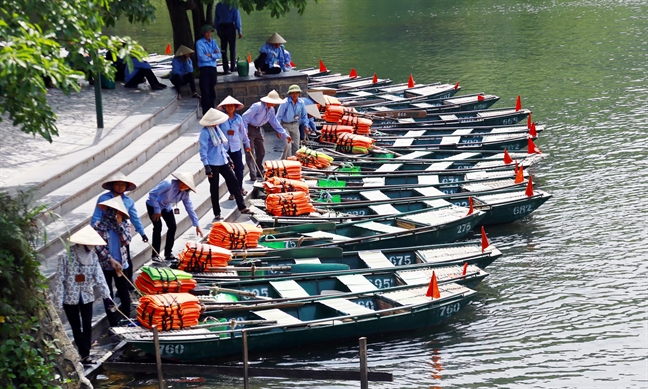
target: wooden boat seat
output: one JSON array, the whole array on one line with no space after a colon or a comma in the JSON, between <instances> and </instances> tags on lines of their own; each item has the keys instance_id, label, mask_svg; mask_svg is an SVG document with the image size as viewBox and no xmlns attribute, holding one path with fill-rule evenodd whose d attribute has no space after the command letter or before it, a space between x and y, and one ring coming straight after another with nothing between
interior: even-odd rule
<instances>
[{"instance_id":1,"label":"wooden boat seat","mask_svg":"<svg viewBox=\"0 0 648 389\"><path fill-rule=\"evenodd\" d=\"M412 103L411 105L417 108L425 109L428 108L432 108L436 106L425 102L420 102L422 103Z\"/></svg>"},{"instance_id":2,"label":"wooden boat seat","mask_svg":"<svg viewBox=\"0 0 648 389\"><path fill-rule=\"evenodd\" d=\"M481 246L476 244L472 245L468 245L455 247L446 247L442 248L418 251L418 255L427 263L436 263L449 261L469 257L482 255Z\"/></svg>"},{"instance_id":3,"label":"wooden boat seat","mask_svg":"<svg viewBox=\"0 0 648 389\"><path fill-rule=\"evenodd\" d=\"M350 240L351 238L344 236L324 231L316 231L312 232L304 233L303 235L315 238L327 238L332 240L332 242L340 242Z\"/></svg>"},{"instance_id":4,"label":"wooden boat seat","mask_svg":"<svg viewBox=\"0 0 648 389\"><path fill-rule=\"evenodd\" d=\"M444 193L435 187L425 187L415 188L414 190L423 196L427 197L436 196L440 196L444 195Z\"/></svg>"},{"instance_id":5,"label":"wooden boat seat","mask_svg":"<svg viewBox=\"0 0 648 389\"><path fill-rule=\"evenodd\" d=\"M381 251L375 250L376 251L359 251L358 255L363 262L370 268L386 268L395 266Z\"/></svg>"},{"instance_id":6,"label":"wooden boat seat","mask_svg":"<svg viewBox=\"0 0 648 389\"><path fill-rule=\"evenodd\" d=\"M411 146L413 143L415 139L413 138L399 138L395 140L392 146L393 147L402 147Z\"/></svg>"},{"instance_id":7,"label":"wooden boat seat","mask_svg":"<svg viewBox=\"0 0 648 389\"><path fill-rule=\"evenodd\" d=\"M362 179L364 186L385 186L385 177L367 177Z\"/></svg>"},{"instance_id":8,"label":"wooden boat seat","mask_svg":"<svg viewBox=\"0 0 648 389\"><path fill-rule=\"evenodd\" d=\"M481 191L499 189L511 187L515 185L514 179L505 179L503 180L498 180L481 183L469 184L461 187L466 191Z\"/></svg>"},{"instance_id":9,"label":"wooden boat seat","mask_svg":"<svg viewBox=\"0 0 648 389\"><path fill-rule=\"evenodd\" d=\"M294 260L295 264L320 264L321 262L319 258L295 258Z\"/></svg>"},{"instance_id":10,"label":"wooden boat seat","mask_svg":"<svg viewBox=\"0 0 648 389\"><path fill-rule=\"evenodd\" d=\"M500 204L522 199L526 199L527 197L525 190L519 190L521 191L503 193L501 194L486 195L476 196L479 201L488 205Z\"/></svg>"},{"instance_id":11,"label":"wooden boat seat","mask_svg":"<svg viewBox=\"0 0 648 389\"><path fill-rule=\"evenodd\" d=\"M451 134L454 135L468 135L472 133L473 129L457 129Z\"/></svg>"},{"instance_id":12,"label":"wooden boat seat","mask_svg":"<svg viewBox=\"0 0 648 389\"><path fill-rule=\"evenodd\" d=\"M393 109L387 107L381 106L374 106L369 108L373 111L385 112L388 111L392 111Z\"/></svg>"},{"instance_id":13,"label":"wooden boat seat","mask_svg":"<svg viewBox=\"0 0 648 389\"><path fill-rule=\"evenodd\" d=\"M384 293L382 296L403 305L419 304L423 304L431 302L431 297L426 297L425 295L427 291L427 286L424 287L410 290L399 291Z\"/></svg>"},{"instance_id":14,"label":"wooden boat seat","mask_svg":"<svg viewBox=\"0 0 648 389\"><path fill-rule=\"evenodd\" d=\"M443 208L441 209L435 209L427 212L404 216L401 218L403 219L420 223L427 225L438 225L453 222L460 218L465 216L465 212L462 208L462 214L458 213L455 208Z\"/></svg>"},{"instance_id":15,"label":"wooden boat seat","mask_svg":"<svg viewBox=\"0 0 648 389\"><path fill-rule=\"evenodd\" d=\"M396 272L397 276L407 285L419 285L423 284L427 285L430 281L432 273L432 269L418 269L416 270L400 271ZM444 268L434 268L435 274L437 274L438 270ZM458 272L461 273L461 269L457 268L455 269L459 269Z\"/></svg>"},{"instance_id":16,"label":"wooden boat seat","mask_svg":"<svg viewBox=\"0 0 648 389\"><path fill-rule=\"evenodd\" d=\"M372 221L370 222L357 223L355 226L369 230L382 233L396 233L400 232L407 231L406 229L399 227L389 225L375 222Z\"/></svg>"},{"instance_id":17,"label":"wooden boat seat","mask_svg":"<svg viewBox=\"0 0 648 389\"><path fill-rule=\"evenodd\" d=\"M477 113L477 117L485 118L490 117L499 116L501 115L513 113L515 111L512 109L507 110L505 109L496 109L498 110L493 110L481 111Z\"/></svg>"},{"instance_id":18,"label":"wooden boat seat","mask_svg":"<svg viewBox=\"0 0 648 389\"><path fill-rule=\"evenodd\" d=\"M354 92L350 92L349 94L356 97L368 97L373 96L376 94L364 91L356 91Z\"/></svg>"},{"instance_id":19,"label":"wooden boat seat","mask_svg":"<svg viewBox=\"0 0 648 389\"><path fill-rule=\"evenodd\" d=\"M447 88L447 85L432 85L434 86L418 87L406 90L406 94L410 95L419 96L427 96L438 93L438 92Z\"/></svg>"},{"instance_id":20,"label":"wooden boat seat","mask_svg":"<svg viewBox=\"0 0 648 389\"><path fill-rule=\"evenodd\" d=\"M429 151L416 151L411 153L402 155L402 156L395 158L396 159L418 159L424 156L431 154Z\"/></svg>"},{"instance_id":21,"label":"wooden boat seat","mask_svg":"<svg viewBox=\"0 0 648 389\"><path fill-rule=\"evenodd\" d=\"M466 180L480 180L502 178L506 178L516 176L512 168L511 170L493 171L484 171L470 172L465 174ZM529 173L525 172L525 176Z\"/></svg>"},{"instance_id":22,"label":"wooden boat seat","mask_svg":"<svg viewBox=\"0 0 648 389\"><path fill-rule=\"evenodd\" d=\"M439 184L439 179L438 175L422 175L418 177L418 184L422 184L429 185Z\"/></svg>"},{"instance_id":23,"label":"wooden boat seat","mask_svg":"<svg viewBox=\"0 0 648 389\"><path fill-rule=\"evenodd\" d=\"M278 309L269 309L265 310L260 310L254 311L255 314L266 320L271 321L276 321L280 325L285 325L298 324L303 322L301 320L285 312Z\"/></svg>"},{"instance_id":24,"label":"wooden boat seat","mask_svg":"<svg viewBox=\"0 0 648 389\"><path fill-rule=\"evenodd\" d=\"M382 192L378 190L374 190L372 191L362 191L360 194L362 197L368 200L377 201L386 200L390 200L390 198Z\"/></svg>"},{"instance_id":25,"label":"wooden boat seat","mask_svg":"<svg viewBox=\"0 0 648 389\"><path fill-rule=\"evenodd\" d=\"M383 99L394 102L396 102L404 100L404 98L399 96L388 94L382 94L378 96L382 99Z\"/></svg>"},{"instance_id":26,"label":"wooden boat seat","mask_svg":"<svg viewBox=\"0 0 648 389\"><path fill-rule=\"evenodd\" d=\"M377 170L376 168L376 172L392 172L397 170L403 165L401 164L389 163L381 165Z\"/></svg>"},{"instance_id":27,"label":"wooden boat seat","mask_svg":"<svg viewBox=\"0 0 648 389\"><path fill-rule=\"evenodd\" d=\"M251 199L250 201L250 205L252 205L256 207L262 209L266 209L265 200L261 199Z\"/></svg>"},{"instance_id":28,"label":"wooden boat seat","mask_svg":"<svg viewBox=\"0 0 648 389\"><path fill-rule=\"evenodd\" d=\"M461 136L444 136L441 140L440 144L443 145L450 145L459 144L461 140Z\"/></svg>"},{"instance_id":29,"label":"wooden boat seat","mask_svg":"<svg viewBox=\"0 0 648 389\"><path fill-rule=\"evenodd\" d=\"M478 157L480 154L481 153L465 152L456 155L448 159L457 160L464 160L466 159ZM503 156L502 158L499 159L503 159Z\"/></svg>"},{"instance_id":30,"label":"wooden boat seat","mask_svg":"<svg viewBox=\"0 0 648 389\"><path fill-rule=\"evenodd\" d=\"M428 171L445 170L452 166L454 162L436 162L431 164L424 170Z\"/></svg>"},{"instance_id":31,"label":"wooden boat seat","mask_svg":"<svg viewBox=\"0 0 648 389\"><path fill-rule=\"evenodd\" d=\"M355 293L364 292L374 291L378 289L376 286L363 276L358 274L352 274L350 275L346 275L338 276L337 279L349 288L350 291Z\"/></svg>"},{"instance_id":32,"label":"wooden boat seat","mask_svg":"<svg viewBox=\"0 0 648 389\"><path fill-rule=\"evenodd\" d=\"M400 214L400 211L394 207L390 204L383 204L379 205L370 205L369 208L374 211L377 215L385 216L389 215L393 215Z\"/></svg>"},{"instance_id":33,"label":"wooden boat seat","mask_svg":"<svg viewBox=\"0 0 648 389\"><path fill-rule=\"evenodd\" d=\"M309 297L309 295L296 281L292 280L288 280L284 281L270 281L270 285L277 291L282 298L296 298Z\"/></svg>"},{"instance_id":34,"label":"wooden boat seat","mask_svg":"<svg viewBox=\"0 0 648 389\"><path fill-rule=\"evenodd\" d=\"M323 300L319 301L319 303L329 307L341 313L346 314L352 316L357 315L361 315L368 314L376 312L375 311L350 301L342 298L332 299Z\"/></svg>"},{"instance_id":35,"label":"wooden boat seat","mask_svg":"<svg viewBox=\"0 0 648 389\"><path fill-rule=\"evenodd\" d=\"M458 97L445 100L446 103L450 105L459 104L468 102L477 101L477 97L473 96L468 96L464 97Z\"/></svg>"},{"instance_id":36,"label":"wooden boat seat","mask_svg":"<svg viewBox=\"0 0 648 389\"><path fill-rule=\"evenodd\" d=\"M432 200L424 200L423 202L427 205L432 208L440 208L447 207L451 205L451 203L443 199L436 199Z\"/></svg>"},{"instance_id":37,"label":"wooden boat seat","mask_svg":"<svg viewBox=\"0 0 648 389\"><path fill-rule=\"evenodd\" d=\"M424 130L410 130L403 136L413 138L419 137L424 135L426 131Z\"/></svg>"},{"instance_id":38,"label":"wooden boat seat","mask_svg":"<svg viewBox=\"0 0 648 389\"><path fill-rule=\"evenodd\" d=\"M458 118L456 115L452 114L444 114L438 116L442 119L441 120L447 121L454 120L458 120Z\"/></svg>"},{"instance_id":39,"label":"wooden boat seat","mask_svg":"<svg viewBox=\"0 0 648 389\"><path fill-rule=\"evenodd\" d=\"M503 160L490 160L486 161L479 162L473 166L476 168L481 168L485 169L500 166L505 166Z\"/></svg>"}]
</instances>

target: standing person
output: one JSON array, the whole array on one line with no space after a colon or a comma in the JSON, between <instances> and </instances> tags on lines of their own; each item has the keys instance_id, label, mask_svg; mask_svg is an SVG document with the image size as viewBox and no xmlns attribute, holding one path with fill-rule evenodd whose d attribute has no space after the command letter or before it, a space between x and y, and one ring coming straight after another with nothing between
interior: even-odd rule
<instances>
[{"instance_id":1,"label":"standing person","mask_svg":"<svg viewBox=\"0 0 648 389\"><path fill-rule=\"evenodd\" d=\"M281 121L282 125L288 132L293 141L291 144L286 145L282 156L283 160L289 157L295 155L300 146L300 132L299 128L300 124L308 128L310 127L305 104L303 100L299 98L301 91L300 87L294 84L289 87L288 91L289 97L279 107L277 114L277 119Z\"/></svg>"},{"instance_id":2,"label":"standing person","mask_svg":"<svg viewBox=\"0 0 648 389\"><path fill-rule=\"evenodd\" d=\"M221 53L216 41L212 39L212 35L213 27L208 24L202 27L203 38L199 39L196 43L196 51L198 66L200 70L199 84L202 96L201 103L203 115L210 109L214 107L216 96L215 88L217 83L217 59L221 58Z\"/></svg>"},{"instance_id":3,"label":"standing person","mask_svg":"<svg viewBox=\"0 0 648 389\"><path fill-rule=\"evenodd\" d=\"M196 187L191 173L173 173L172 175L175 179L168 181L163 181L152 189L146 202L147 211L153 225L152 258L156 260L159 256L161 243L162 223L161 219L163 219L167 227L167 232L165 244L165 261L176 261L172 253L175 239L176 227L175 214L179 213L177 206L178 202L182 202L186 211L192 222L196 230L196 234L203 238L203 233L199 225L199 220L193 208L189 193L190 190L196 192ZM174 209L171 208L174 203Z\"/></svg>"},{"instance_id":4,"label":"standing person","mask_svg":"<svg viewBox=\"0 0 648 389\"><path fill-rule=\"evenodd\" d=\"M274 106L283 103L283 101L274 89L268 95L261 98L259 102L253 104L242 116L245 125L247 129L251 152L246 154L246 160L250 173L251 180L262 179L264 174L263 170L263 162L265 155L264 135L261 127L268 122L276 132L278 138L287 140L288 143L292 142L292 139L278 121L275 114Z\"/></svg>"},{"instance_id":5,"label":"standing person","mask_svg":"<svg viewBox=\"0 0 648 389\"><path fill-rule=\"evenodd\" d=\"M127 247L131 240L130 225L127 220L128 212L121 197L115 197L97 204L104 211L100 220L92 226L98 232L102 239L107 242L107 246L99 246L95 247L112 300L113 296L113 279L121 303L120 310L127 318L130 314L131 304L129 289L130 285L123 273L129 266L127 259ZM105 309L111 326L117 326L118 318L111 310L111 304L104 300Z\"/></svg>"},{"instance_id":6,"label":"standing person","mask_svg":"<svg viewBox=\"0 0 648 389\"><path fill-rule=\"evenodd\" d=\"M218 108L225 111L228 115L228 119L219 125L220 129L224 132L228 142L228 154L234 165L234 172L238 182L238 187L243 196L248 194L243 188L244 169L241 143L243 143L246 152L250 153L250 142L248 138L244 123L241 115L235 113L236 110L242 109L244 105L231 96L227 96L218 106ZM229 200L235 200L234 194L230 194Z\"/></svg>"},{"instance_id":7,"label":"standing person","mask_svg":"<svg viewBox=\"0 0 648 389\"><path fill-rule=\"evenodd\" d=\"M263 74L278 74L288 69L285 67L284 49L280 46L286 42L276 31L259 50L260 55L254 62L255 68L257 69L255 72L255 76L259 76Z\"/></svg>"},{"instance_id":8,"label":"standing person","mask_svg":"<svg viewBox=\"0 0 648 389\"><path fill-rule=\"evenodd\" d=\"M86 365L95 363L90 356L92 328L93 303L95 299L94 292L95 288L99 291L104 299L110 298L110 294L94 247L106 245L106 243L92 227L86 226L69 237L70 248L64 253L59 255L53 299L56 307L62 307L72 330L74 341L79 351L82 363Z\"/></svg>"},{"instance_id":9,"label":"standing person","mask_svg":"<svg viewBox=\"0 0 648 389\"><path fill-rule=\"evenodd\" d=\"M229 74L236 69L236 36L238 31L238 38L241 39L243 37L240 13L238 9L221 1L216 6L215 13L214 26L221 41L223 63L223 69L225 74ZM228 44L231 63L231 67L229 66L228 57Z\"/></svg>"},{"instance_id":10,"label":"standing person","mask_svg":"<svg viewBox=\"0 0 648 389\"><path fill-rule=\"evenodd\" d=\"M172 62L172 74L170 80L176 89L178 101L181 99L181 92L180 87L189 83L189 85L193 98L200 98L196 90L193 72L193 64L190 55L195 52L182 44L179 49L176 51L175 56Z\"/></svg>"},{"instance_id":11,"label":"standing person","mask_svg":"<svg viewBox=\"0 0 648 389\"><path fill-rule=\"evenodd\" d=\"M134 57L132 57L133 69L131 70L128 65L125 68L124 78L126 82L124 87L128 88L138 88L139 84L144 82L145 78L149 83L152 90L162 90L168 87L159 81L153 72L150 65L146 61L141 61Z\"/></svg>"},{"instance_id":12,"label":"standing person","mask_svg":"<svg viewBox=\"0 0 648 389\"><path fill-rule=\"evenodd\" d=\"M238 208L241 213L251 213L245 205L243 197L239 189L238 182L230 166L228 159L227 149L229 141L218 126L228 120L228 116L220 111L212 108L203 117L199 123L204 126L199 135L199 150L200 158L205 168L205 172L208 178L210 185L211 202L214 215L214 221L221 220L221 210L219 202L219 175L223 176L230 194L233 194Z\"/></svg>"},{"instance_id":13,"label":"standing person","mask_svg":"<svg viewBox=\"0 0 648 389\"><path fill-rule=\"evenodd\" d=\"M316 104L310 104L306 105L306 109L308 118L308 126L301 124L299 125L300 131L300 136L302 141L309 139L309 135L316 135L316 127L315 123L314 118L321 119L321 114Z\"/></svg>"}]
</instances>

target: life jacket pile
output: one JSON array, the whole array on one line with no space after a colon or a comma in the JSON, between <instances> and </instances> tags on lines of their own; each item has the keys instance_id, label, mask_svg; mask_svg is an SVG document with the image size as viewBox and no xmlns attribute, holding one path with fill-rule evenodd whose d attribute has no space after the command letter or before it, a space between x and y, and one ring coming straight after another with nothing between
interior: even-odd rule
<instances>
[{"instance_id":1,"label":"life jacket pile","mask_svg":"<svg viewBox=\"0 0 648 389\"><path fill-rule=\"evenodd\" d=\"M301 192L308 193L309 191L308 185L302 181L288 179L275 177L272 177L263 183L266 194L280 193L291 192Z\"/></svg>"},{"instance_id":2,"label":"life jacket pile","mask_svg":"<svg viewBox=\"0 0 648 389\"><path fill-rule=\"evenodd\" d=\"M333 105L327 105L325 111L324 115L322 117L326 122L333 123L338 123L343 116L355 116L358 112L353 108L339 106Z\"/></svg>"},{"instance_id":3,"label":"life jacket pile","mask_svg":"<svg viewBox=\"0 0 648 389\"><path fill-rule=\"evenodd\" d=\"M266 209L268 213L274 216L294 216L305 215L316 211L311 202L310 196L308 193L300 192L289 192L285 193L269 194L266 199Z\"/></svg>"},{"instance_id":4,"label":"life jacket pile","mask_svg":"<svg viewBox=\"0 0 648 389\"><path fill-rule=\"evenodd\" d=\"M374 139L360 135L354 134L342 134L338 139L336 146L336 151L346 153L363 154L367 153L374 143Z\"/></svg>"},{"instance_id":5,"label":"life jacket pile","mask_svg":"<svg viewBox=\"0 0 648 389\"><path fill-rule=\"evenodd\" d=\"M295 156L297 160L304 166L307 167L319 169L323 169L330 166L333 158L322 152L316 151L306 147L302 146L297 152Z\"/></svg>"},{"instance_id":6,"label":"life jacket pile","mask_svg":"<svg viewBox=\"0 0 648 389\"><path fill-rule=\"evenodd\" d=\"M327 124L322 126L320 133L320 142L336 143L338 138L342 134L347 133L352 134L354 131L354 127L350 126L335 124L331 125Z\"/></svg>"},{"instance_id":7,"label":"life jacket pile","mask_svg":"<svg viewBox=\"0 0 648 389\"><path fill-rule=\"evenodd\" d=\"M301 180L301 165L298 161L284 160L271 160L269 161L264 161L265 181L271 177L287 178L297 180Z\"/></svg>"},{"instance_id":8,"label":"life jacket pile","mask_svg":"<svg viewBox=\"0 0 648 389\"><path fill-rule=\"evenodd\" d=\"M185 293L195 288L197 282L193 279L192 275L183 271L174 269L145 266L141 268L141 272L135 281L135 285L139 291L147 295L153 294L174 293Z\"/></svg>"},{"instance_id":9,"label":"life jacket pile","mask_svg":"<svg viewBox=\"0 0 648 389\"><path fill-rule=\"evenodd\" d=\"M220 247L215 245L205 244L197 243L199 242L188 241L183 249L178 256L179 259L178 268L185 271L192 272L206 272L212 267L225 267L232 258L232 254L229 249Z\"/></svg>"},{"instance_id":10,"label":"life jacket pile","mask_svg":"<svg viewBox=\"0 0 648 389\"><path fill-rule=\"evenodd\" d=\"M354 133L361 135L369 135L372 131L370 129L373 123L372 119L362 118L351 116L345 115L339 120L338 124L343 125L347 125L351 126L355 129Z\"/></svg>"},{"instance_id":11,"label":"life jacket pile","mask_svg":"<svg viewBox=\"0 0 648 389\"><path fill-rule=\"evenodd\" d=\"M198 324L201 311L201 306L197 297L187 293L165 293L167 294L148 295L140 298L137 310L137 319L143 326L149 329L156 325L159 330L163 331L184 329L189 328Z\"/></svg>"},{"instance_id":12,"label":"life jacket pile","mask_svg":"<svg viewBox=\"0 0 648 389\"><path fill-rule=\"evenodd\" d=\"M238 223L218 222L213 224L208 239L209 244L229 249L244 249L257 247L259 238L263 232L262 228L250 224Z\"/></svg>"}]
</instances>

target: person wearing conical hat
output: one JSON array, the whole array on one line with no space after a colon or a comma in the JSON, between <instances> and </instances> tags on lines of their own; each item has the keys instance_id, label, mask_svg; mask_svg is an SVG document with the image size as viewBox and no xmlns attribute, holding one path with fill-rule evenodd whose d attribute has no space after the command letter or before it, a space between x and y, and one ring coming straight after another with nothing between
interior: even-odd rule
<instances>
[{"instance_id":1,"label":"person wearing conical hat","mask_svg":"<svg viewBox=\"0 0 648 389\"><path fill-rule=\"evenodd\" d=\"M92 226L100 236L108 244L94 247L110 292L110 297L113 298L113 280L117 290L117 294L121 302L120 310L125 316L130 316L131 302L129 290L130 285L124 273L130 267L127 250L131 240L131 234L128 211L122 198L118 196L99 203L98 206L104 211L101 219ZM110 310L110 304L104 301L106 312L111 326L116 326L120 318Z\"/></svg>"},{"instance_id":2,"label":"person wearing conical hat","mask_svg":"<svg viewBox=\"0 0 648 389\"><path fill-rule=\"evenodd\" d=\"M295 155L300 145L301 139L299 126L302 125L306 128L310 128L311 125L308 119L306 106L303 100L299 98L302 89L297 85L291 85L288 90L289 97L279 106L277 113L277 118L286 129L293 140L291 144L286 145L282 157L284 159ZM316 129L312 128L313 132Z\"/></svg>"},{"instance_id":3,"label":"person wearing conical hat","mask_svg":"<svg viewBox=\"0 0 648 389\"><path fill-rule=\"evenodd\" d=\"M220 39L223 58L223 69L225 74L229 74L236 69L236 43L237 31L239 39L243 37L241 19L239 10L235 6L227 4L223 1L219 1L215 8L214 26ZM228 59L228 45L231 63L231 69Z\"/></svg>"},{"instance_id":4,"label":"person wearing conical hat","mask_svg":"<svg viewBox=\"0 0 648 389\"><path fill-rule=\"evenodd\" d=\"M220 185L219 180L219 175L222 175L229 191L234 197L238 208L241 213L251 213L245 204L238 181L230 165L227 150L229 146L229 141L220 127L223 123L227 122L229 118L227 114L215 109L210 109L203 117L199 123L204 126L201 131L199 137L199 152L200 158L205 168L205 172L209 180L212 208L214 215L214 221L221 220L221 210L219 202L220 197L219 192Z\"/></svg>"},{"instance_id":5,"label":"person wearing conical hat","mask_svg":"<svg viewBox=\"0 0 648 389\"><path fill-rule=\"evenodd\" d=\"M192 95L195 98L201 98L196 91L196 89L193 72L193 64L190 55L195 52L182 44L176 52L172 64L172 73L170 79L171 82L174 86L177 92L177 98L181 100L181 92L180 87L189 84Z\"/></svg>"},{"instance_id":6,"label":"person wearing conical hat","mask_svg":"<svg viewBox=\"0 0 648 389\"><path fill-rule=\"evenodd\" d=\"M242 116L250 142L251 153L246 154L246 160L250 173L250 179L253 181L262 179L264 174L263 170L263 162L265 155L264 133L261 127L267 123L271 125L275 131L278 138L282 139L290 143L292 139L278 121L275 113L274 106L284 103L283 101L274 89L268 95L261 98L259 102L252 104L248 110L244 112Z\"/></svg>"},{"instance_id":7,"label":"person wearing conical hat","mask_svg":"<svg viewBox=\"0 0 648 389\"><path fill-rule=\"evenodd\" d=\"M321 114L317 105L315 104L308 104L306 99L303 99L306 105L306 108L308 120L308 127L300 123L300 136L302 140L308 140L310 135L317 135L316 129L316 125L314 119L321 119Z\"/></svg>"},{"instance_id":8,"label":"person wearing conical hat","mask_svg":"<svg viewBox=\"0 0 648 389\"><path fill-rule=\"evenodd\" d=\"M234 165L234 172L238 182L238 186L243 197L248 194L243 188L244 168L242 150L242 143L246 152L250 153L250 142L241 116L234 111L242 109L244 105L231 96L227 96L218 106L218 109L223 110L227 113L228 119L219 125L220 130L223 131L228 141L228 147L227 151L230 158ZM235 194L230 194L229 200L234 200Z\"/></svg>"},{"instance_id":9,"label":"person wearing conical hat","mask_svg":"<svg viewBox=\"0 0 648 389\"><path fill-rule=\"evenodd\" d=\"M201 29L203 37L196 42L196 50L197 64L200 70L199 83L202 96L201 99L202 113L206 114L209 109L214 107L216 96L215 88L217 83L217 59L221 58L221 53L217 43L212 37L213 27L207 23Z\"/></svg>"},{"instance_id":10,"label":"person wearing conical hat","mask_svg":"<svg viewBox=\"0 0 648 389\"><path fill-rule=\"evenodd\" d=\"M163 219L167 227L167 232L164 251L165 255L164 259L168 261L175 261L176 259L172 252L174 244L176 231L176 226L175 213L179 213L177 206L179 202L183 203L185 209L195 228L196 234L202 237L203 233L199 225L199 220L197 215L194 210L189 191L196 192L196 187L192 173L172 173L173 180L166 180L161 182L149 192L148 200L146 201L147 211L153 225L152 246L153 250L152 255L152 259L158 259L161 247L162 221Z\"/></svg>"},{"instance_id":11,"label":"person wearing conical hat","mask_svg":"<svg viewBox=\"0 0 648 389\"><path fill-rule=\"evenodd\" d=\"M95 299L94 290L97 289L105 300L111 296L94 247L107 244L93 228L88 225L71 235L68 240L70 246L65 252L59 255L53 293L53 299L56 309L63 309L72 330L74 340L77 347L83 364L94 364L90 356L92 329L93 303Z\"/></svg>"},{"instance_id":12,"label":"person wearing conical hat","mask_svg":"<svg viewBox=\"0 0 648 389\"><path fill-rule=\"evenodd\" d=\"M256 70L255 77L263 74L277 74L287 70L285 65L284 50L281 45L287 42L279 34L275 32L259 50L260 55L254 62Z\"/></svg>"}]
</instances>

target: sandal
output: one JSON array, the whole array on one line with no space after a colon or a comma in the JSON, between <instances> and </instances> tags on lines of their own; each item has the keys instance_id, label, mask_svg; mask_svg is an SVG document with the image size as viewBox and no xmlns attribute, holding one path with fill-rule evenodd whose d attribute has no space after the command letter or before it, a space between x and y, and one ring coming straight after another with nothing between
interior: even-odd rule
<instances>
[{"instance_id":1,"label":"sandal","mask_svg":"<svg viewBox=\"0 0 648 389\"><path fill-rule=\"evenodd\" d=\"M232 194L231 193L228 199L229 200L234 200L235 198L236 197Z\"/></svg>"},{"instance_id":2,"label":"sandal","mask_svg":"<svg viewBox=\"0 0 648 389\"><path fill-rule=\"evenodd\" d=\"M244 196L248 194L248 192L246 190L242 189L241 190L241 194Z\"/></svg>"},{"instance_id":3,"label":"sandal","mask_svg":"<svg viewBox=\"0 0 648 389\"><path fill-rule=\"evenodd\" d=\"M181 94L179 92L177 95L177 100L182 100Z\"/></svg>"},{"instance_id":4,"label":"sandal","mask_svg":"<svg viewBox=\"0 0 648 389\"><path fill-rule=\"evenodd\" d=\"M193 93L192 98L202 99L201 98L201 96L197 93Z\"/></svg>"},{"instance_id":5,"label":"sandal","mask_svg":"<svg viewBox=\"0 0 648 389\"><path fill-rule=\"evenodd\" d=\"M241 214L250 214L253 212L248 208L246 206L246 208L239 210Z\"/></svg>"},{"instance_id":6,"label":"sandal","mask_svg":"<svg viewBox=\"0 0 648 389\"><path fill-rule=\"evenodd\" d=\"M84 365L91 365L96 363L89 355L81 360L81 363Z\"/></svg>"}]
</instances>

